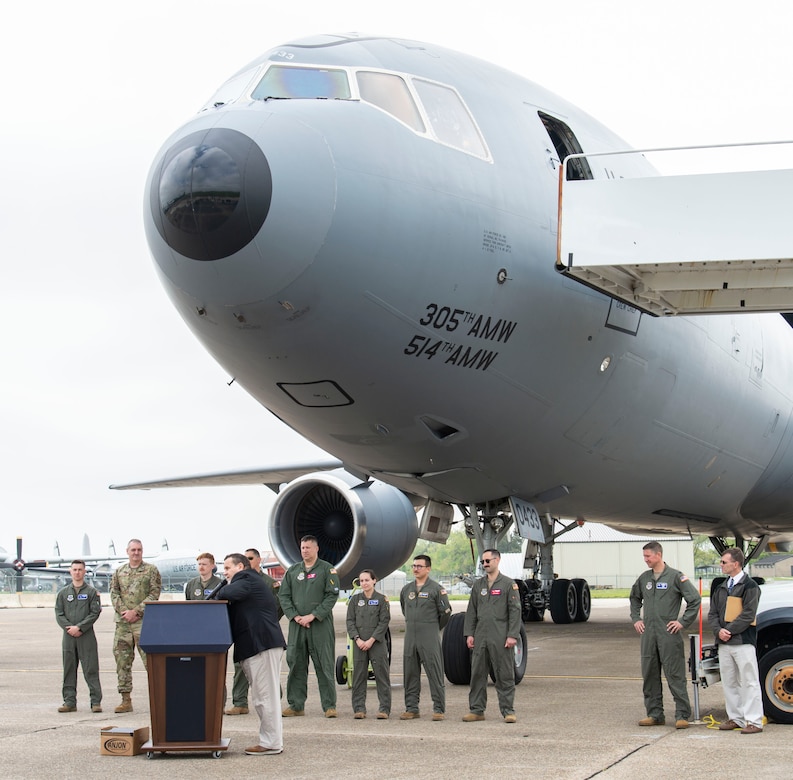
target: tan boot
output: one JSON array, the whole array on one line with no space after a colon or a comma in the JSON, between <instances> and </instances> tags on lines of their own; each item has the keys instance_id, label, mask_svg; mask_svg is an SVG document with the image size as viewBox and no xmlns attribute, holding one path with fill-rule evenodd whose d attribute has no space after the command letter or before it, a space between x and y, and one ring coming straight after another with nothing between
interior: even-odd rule
<instances>
[{"instance_id":1,"label":"tan boot","mask_svg":"<svg viewBox=\"0 0 793 780\"><path fill-rule=\"evenodd\" d=\"M133 708L131 700L131 694L128 692L123 692L122 695L122 700L120 704L115 709L115 713L121 713L132 712Z\"/></svg>"}]
</instances>

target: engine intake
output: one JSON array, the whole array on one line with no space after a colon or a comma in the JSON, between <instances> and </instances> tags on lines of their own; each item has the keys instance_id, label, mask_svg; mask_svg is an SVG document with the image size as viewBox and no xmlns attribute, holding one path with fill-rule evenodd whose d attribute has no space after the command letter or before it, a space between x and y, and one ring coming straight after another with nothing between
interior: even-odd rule
<instances>
[{"instance_id":1,"label":"engine intake","mask_svg":"<svg viewBox=\"0 0 793 780\"><path fill-rule=\"evenodd\" d=\"M406 561L413 551L418 537L418 525L414 508L406 495L396 488L378 481L363 483L343 469L304 475L290 482L279 494L273 506L269 522L269 538L274 553L286 567L300 561L300 538L309 533L318 539L320 557L334 565L338 571L342 587L348 587L363 568L371 568L379 579L392 572Z\"/></svg>"}]
</instances>

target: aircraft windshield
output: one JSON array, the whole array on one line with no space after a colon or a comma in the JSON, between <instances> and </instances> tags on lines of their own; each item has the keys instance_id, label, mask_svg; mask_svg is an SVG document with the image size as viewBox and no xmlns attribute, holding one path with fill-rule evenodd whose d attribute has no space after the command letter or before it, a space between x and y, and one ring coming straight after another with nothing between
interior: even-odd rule
<instances>
[{"instance_id":1,"label":"aircraft windshield","mask_svg":"<svg viewBox=\"0 0 793 780\"><path fill-rule=\"evenodd\" d=\"M488 156L483 142L471 117L459 96L454 90L436 83L414 79L414 85L423 104L433 130L438 139L445 144L483 158Z\"/></svg>"},{"instance_id":2,"label":"aircraft windshield","mask_svg":"<svg viewBox=\"0 0 793 780\"><path fill-rule=\"evenodd\" d=\"M269 98L277 98L340 99L344 100L352 98L346 71L322 68L286 67L271 65L251 95L254 100L265 100Z\"/></svg>"},{"instance_id":3,"label":"aircraft windshield","mask_svg":"<svg viewBox=\"0 0 793 780\"><path fill-rule=\"evenodd\" d=\"M403 78L398 75L379 72L358 71L357 78L361 99L381 108L418 132L425 133L425 127L418 109L406 83Z\"/></svg>"},{"instance_id":4,"label":"aircraft windshield","mask_svg":"<svg viewBox=\"0 0 793 780\"><path fill-rule=\"evenodd\" d=\"M228 103L232 103L241 96L252 79L255 71L251 69L230 79L219 88L202 110L212 107L217 108Z\"/></svg>"},{"instance_id":5,"label":"aircraft windshield","mask_svg":"<svg viewBox=\"0 0 793 780\"><path fill-rule=\"evenodd\" d=\"M485 160L489 159L489 151L473 117L457 91L451 87L403 74L363 69L359 70L313 66L271 64L249 96L254 100L283 99L325 99L361 101L368 103L387 113L421 136Z\"/></svg>"}]
</instances>

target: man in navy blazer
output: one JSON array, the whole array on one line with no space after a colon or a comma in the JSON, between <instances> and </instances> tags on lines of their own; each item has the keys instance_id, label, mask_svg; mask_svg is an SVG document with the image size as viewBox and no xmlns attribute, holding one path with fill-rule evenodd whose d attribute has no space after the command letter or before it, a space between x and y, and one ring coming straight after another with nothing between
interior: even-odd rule
<instances>
[{"instance_id":1,"label":"man in navy blazer","mask_svg":"<svg viewBox=\"0 0 793 780\"><path fill-rule=\"evenodd\" d=\"M278 619L278 603L272 591L258 574L252 570L245 554L233 553L224 558L225 583L212 594L213 599L227 600L234 648L234 662L240 662L251 687L251 695L253 706L260 720L259 743L244 750L247 755L274 755L283 752L282 722L280 706L280 669L285 643Z\"/></svg>"}]
</instances>

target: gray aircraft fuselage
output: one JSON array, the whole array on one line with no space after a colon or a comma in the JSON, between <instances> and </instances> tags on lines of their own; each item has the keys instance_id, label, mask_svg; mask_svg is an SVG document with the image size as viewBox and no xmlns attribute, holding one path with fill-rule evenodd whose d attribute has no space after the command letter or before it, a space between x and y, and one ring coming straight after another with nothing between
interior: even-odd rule
<instances>
[{"instance_id":1,"label":"gray aircraft fuselage","mask_svg":"<svg viewBox=\"0 0 793 780\"><path fill-rule=\"evenodd\" d=\"M516 495L557 516L593 520L635 531L682 531L749 538L793 532L793 332L779 314L652 319L555 271L559 152L549 131L572 132L585 153L627 148L627 144L591 117L530 81L481 60L430 45L384 38L320 36L275 48L234 76L201 111L168 139L154 162L146 188L145 231L164 286L187 325L230 375L279 419L351 468L417 496L458 504L479 504ZM647 163L624 156L592 164L592 177L654 175Z\"/></svg>"}]
</instances>

